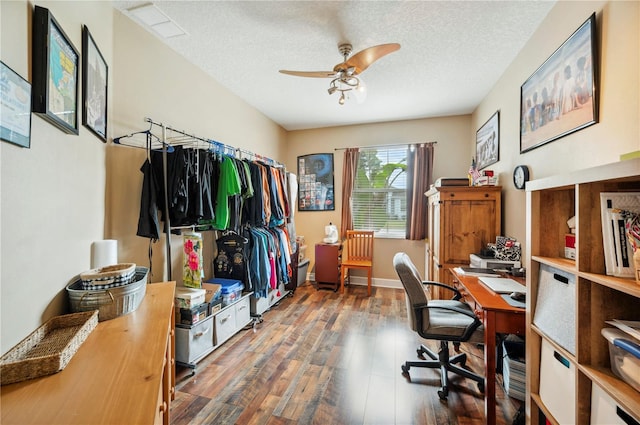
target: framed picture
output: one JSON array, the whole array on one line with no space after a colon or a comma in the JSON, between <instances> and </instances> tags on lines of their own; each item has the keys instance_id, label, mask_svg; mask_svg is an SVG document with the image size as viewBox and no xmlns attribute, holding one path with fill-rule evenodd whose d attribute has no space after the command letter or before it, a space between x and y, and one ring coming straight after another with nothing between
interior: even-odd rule
<instances>
[{"instance_id":1,"label":"framed picture","mask_svg":"<svg viewBox=\"0 0 640 425\"><path fill-rule=\"evenodd\" d=\"M31 116L31 84L5 64L0 61L0 139L26 148L30 148Z\"/></svg>"},{"instance_id":2,"label":"framed picture","mask_svg":"<svg viewBox=\"0 0 640 425\"><path fill-rule=\"evenodd\" d=\"M108 82L108 66L90 33L88 26L83 26L82 39L83 75L83 125L90 130L104 142L106 143L107 139L107 104Z\"/></svg>"},{"instance_id":3,"label":"framed picture","mask_svg":"<svg viewBox=\"0 0 640 425\"><path fill-rule=\"evenodd\" d=\"M335 210L334 193L334 170L333 153L322 153L320 154L312 154L298 157L298 211L320 211Z\"/></svg>"},{"instance_id":4,"label":"framed picture","mask_svg":"<svg viewBox=\"0 0 640 425\"><path fill-rule=\"evenodd\" d=\"M597 66L598 61L596 45L595 12L533 73L521 87L520 144L520 152L523 153L596 123L598 119Z\"/></svg>"},{"instance_id":5,"label":"framed picture","mask_svg":"<svg viewBox=\"0 0 640 425\"><path fill-rule=\"evenodd\" d=\"M33 40L32 53L33 79L32 102L33 112L39 115L63 131L70 134L78 134L78 98L79 56L78 52L48 9L39 6L35 6L33 22Z\"/></svg>"},{"instance_id":6,"label":"framed picture","mask_svg":"<svg viewBox=\"0 0 640 425\"><path fill-rule=\"evenodd\" d=\"M105 143L107 143L107 90L108 84L109 68L86 25L83 25L82 31L82 124L90 130Z\"/></svg>"},{"instance_id":7,"label":"framed picture","mask_svg":"<svg viewBox=\"0 0 640 425\"><path fill-rule=\"evenodd\" d=\"M476 166L478 170L495 163L499 160L499 113L497 110L489 119L476 133Z\"/></svg>"}]
</instances>

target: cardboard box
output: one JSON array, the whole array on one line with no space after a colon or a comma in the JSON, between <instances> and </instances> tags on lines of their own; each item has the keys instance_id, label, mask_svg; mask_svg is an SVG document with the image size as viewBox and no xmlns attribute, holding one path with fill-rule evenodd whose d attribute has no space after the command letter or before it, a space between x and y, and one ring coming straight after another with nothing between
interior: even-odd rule
<instances>
[{"instance_id":1,"label":"cardboard box","mask_svg":"<svg viewBox=\"0 0 640 425\"><path fill-rule=\"evenodd\" d=\"M190 288L183 287L177 286L175 290L175 308L184 308L189 309L205 302L205 295L206 291L204 289Z\"/></svg>"},{"instance_id":2,"label":"cardboard box","mask_svg":"<svg viewBox=\"0 0 640 425\"><path fill-rule=\"evenodd\" d=\"M576 235L574 234L565 234L565 241L564 254L565 258L571 259L575 259L576 257L575 240Z\"/></svg>"}]
</instances>

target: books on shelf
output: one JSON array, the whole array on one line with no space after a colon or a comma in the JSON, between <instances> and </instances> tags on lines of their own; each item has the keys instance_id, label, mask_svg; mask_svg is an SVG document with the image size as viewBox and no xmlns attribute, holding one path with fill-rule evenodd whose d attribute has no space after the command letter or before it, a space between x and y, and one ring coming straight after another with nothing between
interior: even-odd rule
<instances>
[{"instance_id":1,"label":"books on shelf","mask_svg":"<svg viewBox=\"0 0 640 425\"><path fill-rule=\"evenodd\" d=\"M640 213L640 192L600 192L601 210L601 217L606 274L621 277L635 277L633 261L633 250L626 236L624 219L618 210L625 210Z\"/></svg>"}]
</instances>

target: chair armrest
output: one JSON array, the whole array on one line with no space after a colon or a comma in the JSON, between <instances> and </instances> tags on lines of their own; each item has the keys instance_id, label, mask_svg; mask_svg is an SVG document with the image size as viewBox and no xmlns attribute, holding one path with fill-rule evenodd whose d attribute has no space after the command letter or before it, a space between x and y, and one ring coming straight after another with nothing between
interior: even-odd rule
<instances>
[{"instance_id":1,"label":"chair armrest","mask_svg":"<svg viewBox=\"0 0 640 425\"><path fill-rule=\"evenodd\" d=\"M459 290L454 287L438 282L430 281L429 281L423 281L422 284L425 285L431 285L440 287L445 288L454 292L455 294L452 300L459 300L462 298L462 294L459 291Z\"/></svg>"}]
</instances>

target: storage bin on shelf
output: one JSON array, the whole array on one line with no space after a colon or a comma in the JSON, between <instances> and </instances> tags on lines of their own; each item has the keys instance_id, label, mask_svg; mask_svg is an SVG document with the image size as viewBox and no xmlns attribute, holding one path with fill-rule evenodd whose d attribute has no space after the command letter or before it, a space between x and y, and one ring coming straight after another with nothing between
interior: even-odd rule
<instances>
[{"instance_id":1,"label":"storage bin on shelf","mask_svg":"<svg viewBox=\"0 0 640 425\"><path fill-rule=\"evenodd\" d=\"M591 425L599 425L603 424L616 425L625 425L637 423L630 414L618 405L613 398L606 393L596 382L592 383L591 400L591 414L590 421Z\"/></svg>"},{"instance_id":2,"label":"storage bin on shelf","mask_svg":"<svg viewBox=\"0 0 640 425\"><path fill-rule=\"evenodd\" d=\"M219 278L212 278L207 281L207 283L215 283L221 285L222 303L224 305L228 305L236 301L241 297L244 286L242 282L238 280L233 279Z\"/></svg>"},{"instance_id":3,"label":"storage bin on shelf","mask_svg":"<svg viewBox=\"0 0 640 425\"><path fill-rule=\"evenodd\" d=\"M542 263L540 268L537 300L533 323L550 338L572 354L575 354L575 336L576 332L575 325L576 293L575 276L571 274Z\"/></svg>"},{"instance_id":4,"label":"storage bin on shelf","mask_svg":"<svg viewBox=\"0 0 640 425\"><path fill-rule=\"evenodd\" d=\"M541 400L558 423L563 424L575 424L576 382L576 367L570 360L565 357L552 346L550 342L543 338L542 340L540 362L540 388L539 392Z\"/></svg>"},{"instance_id":5,"label":"storage bin on shelf","mask_svg":"<svg viewBox=\"0 0 640 425\"><path fill-rule=\"evenodd\" d=\"M634 388L635 390L640 392L640 343L624 332L615 328L604 328L601 332L609 343L609 349L611 368L614 374Z\"/></svg>"}]
</instances>

